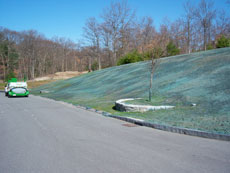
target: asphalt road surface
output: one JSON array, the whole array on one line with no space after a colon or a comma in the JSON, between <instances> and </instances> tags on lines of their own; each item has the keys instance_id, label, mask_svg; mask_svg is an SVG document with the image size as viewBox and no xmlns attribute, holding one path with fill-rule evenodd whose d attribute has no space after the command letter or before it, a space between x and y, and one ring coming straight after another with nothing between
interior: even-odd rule
<instances>
[{"instance_id":1,"label":"asphalt road surface","mask_svg":"<svg viewBox=\"0 0 230 173\"><path fill-rule=\"evenodd\" d=\"M138 126L134 126L125 122L111 118L104 117L99 114L76 108L72 106L43 98L32 96L28 98L8 98L4 96L4 93L0 93L0 173L73 173L95 173L99 172L110 173L114 172L121 173L147 172L151 173L164 172L181 172L208 173L215 172L217 173L230 172L230 142L195 137L157 130L145 127Z\"/></svg>"}]
</instances>

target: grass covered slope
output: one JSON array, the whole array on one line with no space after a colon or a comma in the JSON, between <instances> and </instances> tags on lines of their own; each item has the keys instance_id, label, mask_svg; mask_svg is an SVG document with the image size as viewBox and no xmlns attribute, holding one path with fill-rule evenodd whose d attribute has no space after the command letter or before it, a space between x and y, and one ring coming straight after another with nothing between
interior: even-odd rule
<instances>
[{"instance_id":1,"label":"grass covered slope","mask_svg":"<svg viewBox=\"0 0 230 173\"><path fill-rule=\"evenodd\" d=\"M117 99L135 97L139 97L148 98L148 92L150 73L150 66L151 62L148 61L104 69L66 80L54 82L37 88L32 90L33 95L39 94L40 90L50 91L40 95L57 100L60 100L75 104L83 105L110 112L123 116L127 116L137 118L156 123L167 125L190 128L219 133L230 134L230 48L225 48L210 51L195 53L188 55L182 55L160 59L160 64L155 73L153 81L153 91L154 95L150 104L155 104L159 105L164 104L177 106L172 110L162 110L144 113L121 113L113 110L114 103ZM194 107L190 107L192 103L198 104Z\"/></svg>"}]
</instances>

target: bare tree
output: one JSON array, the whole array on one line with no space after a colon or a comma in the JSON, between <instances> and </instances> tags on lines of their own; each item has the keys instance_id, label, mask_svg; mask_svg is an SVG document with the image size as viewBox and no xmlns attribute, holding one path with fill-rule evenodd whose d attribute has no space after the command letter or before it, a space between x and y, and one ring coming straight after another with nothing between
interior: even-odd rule
<instances>
[{"instance_id":1,"label":"bare tree","mask_svg":"<svg viewBox=\"0 0 230 173\"><path fill-rule=\"evenodd\" d=\"M183 51L181 52L186 52L186 50L183 50L187 48L187 46L185 42L184 44L185 36L184 28L183 24L184 24L183 20L179 18L175 21L171 23L170 30L170 41L174 43L176 47L180 49L181 50Z\"/></svg>"},{"instance_id":2,"label":"bare tree","mask_svg":"<svg viewBox=\"0 0 230 173\"><path fill-rule=\"evenodd\" d=\"M161 52L161 48L157 47L156 47L153 49L152 50L150 53L151 53L150 57L151 55L151 69L150 67L151 71L150 76L150 80L149 95L149 100L151 103L152 93L152 83L154 75L154 73L159 65L159 61L156 59L159 58L161 55L160 56Z\"/></svg>"},{"instance_id":3,"label":"bare tree","mask_svg":"<svg viewBox=\"0 0 230 173\"><path fill-rule=\"evenodd\" d=\"M92 72L92 66L96 51L95 53L95 47L89 46L88 47L86 46L82 48L81 52L80 57L87 60L87 68L89 72Z\"/></svg>"},{"instance_id":4,"label":"bare tree","mask_svg":"<svg viewBox=\"0 0 230 173\"><path fill-rule=\"evenodd\" d=\"M183 5L185 13L184 18L183 17L185 27L184 27L186 43L186 53L191 53L191 43L193 32L194 22L193 24L194 16L194 8L195 10L193 3L192 5L191 1L187 0Z\"/></svg>"},{"instance_id":5,"label":"bare tree","mask_svg":"<svg viewBox=\"0 0 230 173\"><path fill-rule=\"evenodd\" d=\"M227 15L225 11L223 10L219 11L219 12L217 16L216 25L216 30L215 28L216 33L215 34L219 37L220 35L224 35L228 37L230 37L230 17L228 16Z\"/></svg>"},{"instance_id":6,"label":"bare tree","mask_svg":"<svg viewBox=\"0 0 230 173\"><path fill-rule=\"evenodd\" d=\"M205 50L207 49L207 45L211 40L211 30L213 19L214 19L216 15L216 11L217 10L213 9L214 4L213 1L201 0L201 1L198 6L199 7L195 10L195 14L196 18L198 21L203 34L203 49Z\"/></svg>"},{"instance_id":7,"label":"bare tree","mask_svg":"<svg viewBox=\"0 0 230 173\"><path fill-rule=\"evenodd\" d=\"M99 70L101 70L101 61L100 48L101 32L101 27L98 23L94 17L93 18L89 18L86 22L84 29L83 27L84 31L84 36L91 45L91 46L96 48L95 51L96 51L95 53L97 57L98 67Z\"/></svg>"},{"instance_id":8,"label":"bare tree","mask_svg":"<svg viewBox=\"0 0 230 173\"><path fill-rule=\"evenodd\" d=\"M171 34L170 29L171 23L166 17L163 21L163 22L160 26L160 32L159 32L155 42L156 42L156 46L155 44L154 48L155 46L161 48L165 54L166 52L166 48L171 39ZM166 54L163 55L166 56Z\"/></svg>"},{"instance_id":9,"label":"bare tree","mask_svg":"<svg viewBox=\"0 0 230 173\"><path fill-rule=\"evenodd\" d=\"M102 23L101 26L102 39L102 43L104 48L103 50L105 57L106 55L107 62L109 62L108 65L109 63L111 67L114 63L112 62L114 62L112 58L112 52L111 54L112 50L111 52L112 48L112 44L111 46L112 41L110 40L112 40L109 27L106 23Z\"/></svg>"},{"instance_id":10,"label":"bare tree","mask_svg":"<svg viewBox=\"0 0 230 173\"><path fill-rule=\"evenodd\" d=\"M148 50L148 45L149 45L156 35L156 30L153 24L153 19L150 17L143 17L138 27L138 36L137 36L140 41L141 49L142 53L144 53L147 48Z\"/></svg>"},{"instance_id":11,"label":"bare tree","mask_svg":"<svg viewBox=\"0 0 230 173\"><path fill-rule=\"evenodd\" d=\"M135 15L134 11L129 8L126 1L122 1L121 3L119 2L115 2L117 3L112 2L108 8L104 9L102 16L104 23L103 23L105 30L109 36L111 43L111 48L113 56L113 65L115 65L118 58L118 55L122 55L122 52L118 52L124 50L126 46L126 40L128 33L130 25L131 25Z\"/></svg>"}]
</instances>

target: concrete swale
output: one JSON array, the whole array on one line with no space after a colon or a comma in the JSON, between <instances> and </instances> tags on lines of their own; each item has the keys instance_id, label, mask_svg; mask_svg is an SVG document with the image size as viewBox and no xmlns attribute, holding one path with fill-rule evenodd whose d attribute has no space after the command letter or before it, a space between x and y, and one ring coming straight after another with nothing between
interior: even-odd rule
<instances>
[{"instance_id":1,"label":"concrete swale","mask_svg":"<svg viewBox=\"0 0 230 173\"><path fill-rule=\"evenodd\" d=\"M175 107L173 106L168 106L164 105L160 106L142 105L130 104L124 102L135 100L138 99L143 99L141 98L128 98L126 99L122 99L118 100L115 102L115 106L116 110L118 110L124 112L144 112L157 110L164 109L170 109Z\"/></svg>"}]
</instances>

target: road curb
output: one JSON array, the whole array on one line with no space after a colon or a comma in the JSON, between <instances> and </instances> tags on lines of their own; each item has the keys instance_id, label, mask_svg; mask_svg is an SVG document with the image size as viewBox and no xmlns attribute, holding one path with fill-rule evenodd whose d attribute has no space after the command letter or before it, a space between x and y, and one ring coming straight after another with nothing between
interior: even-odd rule
<instances>
[{"instance_id":1,"label":"road curb","mask_svg":"<svg viewBox=\"0 0 230 173\"><path fill-rule=\"evenodd\" d=\"M226 141L230 141L230 135L226 135L222 134L212 133L198 130L185 128L175 127L163 125L152 123L141 120L139 120L131 118L114 115L106 112L104 112L100 113L104 116L114 118L121 120L138 125L152 128L165 131L182 134L193 136L201 137L205 138L221 140Z\"/></svg>"},{"instance_id":2,"label":"road curb","mask_svg":"<svg viewBox=\"0 0 230 173\"><path fill-rule=\"evenodd\" d=\"M219 134L202 131L198 130L183 128L169 126L152 123L143 121L140 121L133 119L130 118L113 115L108 115L106 116L118 119L132 123L139 125L148 127L152 128L166 131L171 132L188 135L195 136L212 139L224 140L225 141L230 141L230 135Z\"/></svg>"},{"instance_id":3,"label":"road curb","mask_svg":"<svg viewBox=\"0 0 230 173\"><path fill-rule=\"evenodd\" d=\"M226 141L230 141L230 135L220 134L208 132L192 129L176 127L169 126L152 123L141 120L125 117L114 115L107 112L104 112L93 109L87 109L86 107L86 110L90 110L91 111L93 110L98 113L102 114L104 116L114 118L121 120L138 125L152 128L160 130L162 130L175 133L183 134L193 136L201 137L205 138L221 140Z\"/></svg>"},{"instance_id":4,"label":"road curb","mask_svg":"<svg viewBox=\"0 0 230 173\"><path fill-rule=\"evenodd\" d=\"M102 111L88 107L83 106L79 105L73 105L73 104L61 101L59 101L45 97L38 96L38 97L48 99L50 100L59 102L73 106L77 108L78 108L92 112L98 113L99 114L103 116L117 119L131 123L138 125L152 128L160 130L162 130L175 133L183 134L193 136L201 137L205 138L221 140L226 141L230 141L230 135L220 134L208 132L192 129L176 127L169 126L163 125L147 122L143 120L134 119L134 118L125 117L114 115L110 113L103 111Z\"/></svg>"}]
</instances>

